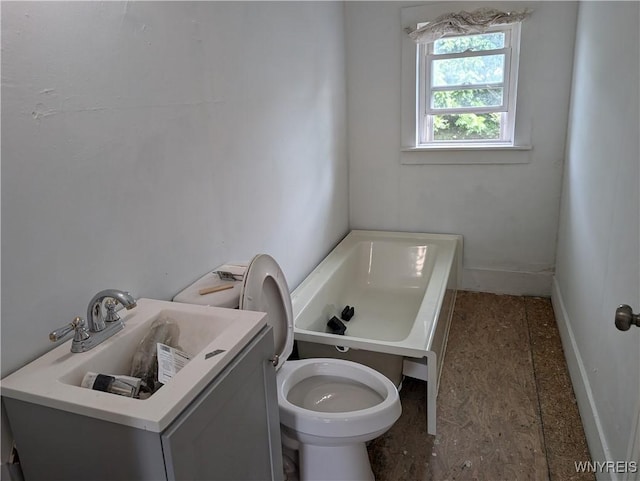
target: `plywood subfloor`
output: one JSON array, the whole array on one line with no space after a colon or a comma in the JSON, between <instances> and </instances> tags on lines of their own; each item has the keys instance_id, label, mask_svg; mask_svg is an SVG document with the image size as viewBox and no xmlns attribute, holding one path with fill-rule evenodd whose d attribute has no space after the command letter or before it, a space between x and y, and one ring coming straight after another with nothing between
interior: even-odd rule
<instances>
[{"instance_id":1,"label":"plywood subfloor","mask_svg":"<svg viewBox=\"0 0 640 481\"><path fill-rule=\"evenodd\" d=\"M583 429L569 378L550 299L497 295L482 293L458 292L438 397L437 436L427 436L425 422L425 383L406 378L401 393L403 414L390 431L369 445L369 454L376 479L380 481L421 480L461 480L514 481L518 480L593 481L594 475L576 472L574 461L589 460Z\"/></svg>"}]
</instances>

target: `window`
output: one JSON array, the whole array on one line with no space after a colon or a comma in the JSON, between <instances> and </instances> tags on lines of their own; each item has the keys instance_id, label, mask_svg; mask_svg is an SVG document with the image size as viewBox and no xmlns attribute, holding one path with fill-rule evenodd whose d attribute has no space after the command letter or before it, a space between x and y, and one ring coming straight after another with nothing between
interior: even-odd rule
<instances>
[{"instance_id":1,"label":"window","mask_svg":"<svg viewBox=\"0 0 640 481\"><path fill-rule=\"evenodd\" d=\"M449 35L429 43L419 45L417 49L416 143L418 147L492 145L514 146L514 136L520 22L490 29L481 34Z\"/></svg>"}]
</instances>

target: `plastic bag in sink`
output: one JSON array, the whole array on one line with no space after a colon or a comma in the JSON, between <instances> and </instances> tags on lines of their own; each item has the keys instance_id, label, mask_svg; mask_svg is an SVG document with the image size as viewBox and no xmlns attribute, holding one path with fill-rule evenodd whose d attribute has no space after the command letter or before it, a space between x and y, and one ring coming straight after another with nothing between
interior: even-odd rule
<instances>
[{"instance_id":1,"label":"plastic bag in sink","mask_svg":"<svg viewBox=\"0 0 640 481\"><path fill-rule=\"evenodd\" d=\"M180 331L179 326L170 318L166 316L161 316L151 324L149 331L141 341L133 357L131 367L130 376L136 377L142 379L142 384L140 390L140 398L148 397L160 388L162 384L158 382L158 371L157 342L172 347L179 348L178 343Z\"/></svg>"}]
</instances>

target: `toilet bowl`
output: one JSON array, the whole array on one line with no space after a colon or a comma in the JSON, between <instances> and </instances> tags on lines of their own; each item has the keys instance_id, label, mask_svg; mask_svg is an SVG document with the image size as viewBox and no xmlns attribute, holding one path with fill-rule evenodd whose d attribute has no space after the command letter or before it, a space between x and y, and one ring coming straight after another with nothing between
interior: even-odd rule
<instances>
[{"instance_id":1,"label":"toilet bowl","mask_svg":"<svg viewBox=\"0 0 640 481\"><path fill-rule=\"evenodd\" d=\"M401 407L396 387L388 378L369 367L346 360L323 358L287 361L293 349L293 314L288 286L281 268L271 256L259 253L249 264L243 277L239 303L240 309L267 312L267 323L272 327L275 341L277 390L282 438L285 445L298 451L299 476L301 481L374 480L365 443L385 433L401 415ZM207 303L216 305L214 294L210 294Z\"/></svg>"},{"instance_id":2,"label":"toilet bowl","mask_svg":"<svg viewBox=\"0 0 640 481\"><path fill-rule=\"evenodd\" d=\"M277 386L281 428L284 435L298 442L300 479L305 480L374 480L365 443L385 433L400 416L401 408L395 385L383 375L367 366L344 360L317 358L286 362L277 374Z\"/></svg>"}]
</instances>

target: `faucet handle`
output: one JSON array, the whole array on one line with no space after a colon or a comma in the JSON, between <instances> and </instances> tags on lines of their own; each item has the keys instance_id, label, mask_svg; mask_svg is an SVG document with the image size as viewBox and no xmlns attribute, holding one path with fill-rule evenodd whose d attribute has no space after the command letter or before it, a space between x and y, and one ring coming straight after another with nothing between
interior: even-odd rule
<instances>
[{"instance_id":1,"label":"faucet handle","mask_svg":"<svg viewBox=\"0 0 640 481\"><path fill-rule=\"evenodd\" d=\"M87 339L89 335L85 326L85 321L80 317L76 317L72 322L60 328L53 331L49 334L49 338L51 342L56 342L60 340L73 331L75 331L74 337L74 341L79 342Z\"/></svg>"}]
</instances>

